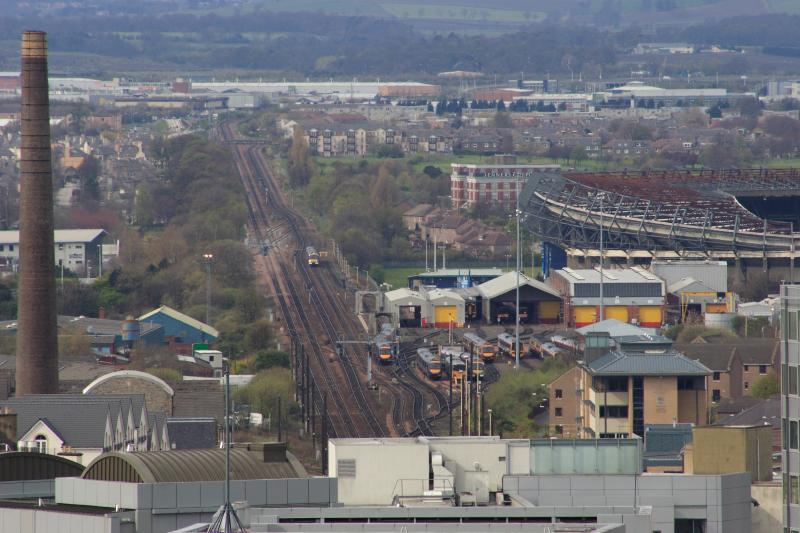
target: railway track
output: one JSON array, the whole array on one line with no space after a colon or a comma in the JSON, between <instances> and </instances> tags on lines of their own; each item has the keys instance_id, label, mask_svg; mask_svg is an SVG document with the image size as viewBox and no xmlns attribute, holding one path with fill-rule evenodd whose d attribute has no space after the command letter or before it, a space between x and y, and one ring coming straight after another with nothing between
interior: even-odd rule
<instances>
[{"instance_id":1,"label":"railway track","mask_svg":"<svg viewBox=\"0 0 800 533\"><path fill-rule=\"evenodd\" d=\"M386 432L374 415L352 363L348 357L339 358L339 366L332 363L320 339L326 337L331 344L340 338L330 316L339 316L329 294L330 289L315 282L303 262L295 254L294 265L283 257L278 249L273 249L262 259L269 274L269 283L288 328L307 350L313 381L318 391L327 393L332 402L328 410L328 431L331 436L348 437L369 437L384 436ZM306 241L303 219L285 205L278 185L255 144L230 143L236 157L242 181L247 193L247 207L252 231L260 243L269 243L267 233L271 218L281 220L279 224L291 234L296 249L303 249ZM230 141L235 139L231 126L227 124L222 126L223 140ZM315 400L318 413L322 412L318 396ZM291 274L296 267L298 280ZM308 304L300 295L308 296Z\"/></svg>"}]
</instances>

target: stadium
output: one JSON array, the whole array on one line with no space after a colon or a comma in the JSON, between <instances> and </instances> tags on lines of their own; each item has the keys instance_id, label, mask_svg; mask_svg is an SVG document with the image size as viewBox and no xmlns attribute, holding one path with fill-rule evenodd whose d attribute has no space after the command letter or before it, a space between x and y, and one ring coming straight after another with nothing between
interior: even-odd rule
<instances>
[{"instance_id":1,"label":"stadium","mask_svg":"<svg viewBox=\"0 0 800 533\"><path fill-rule=\"evenodd\" d=\"M567 265L583 269L598 262L601 227L606 263L620 265L649 264L652 259L711 259L728 261L730 280L744 282L755 272L766 272L770 282L794 279L794 266L790 260L798 244L794 228L800 228L800 169L734 169L728 170L656 171L633 171L590 173L546 173L531 175L520 197L523 225L543 242L543 271Z\"/></svg>"}]
</instances>

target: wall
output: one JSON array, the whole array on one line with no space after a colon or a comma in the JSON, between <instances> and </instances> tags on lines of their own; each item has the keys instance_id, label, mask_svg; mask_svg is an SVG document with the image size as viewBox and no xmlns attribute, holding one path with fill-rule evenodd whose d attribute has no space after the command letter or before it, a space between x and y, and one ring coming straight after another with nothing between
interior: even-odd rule
<instances>
[{"instance_id":1,"label":"wall","mask_svg":"<svg viewBox=\"0 0 800 533\"><path fill-rule=\"evenodd\" d=\"M112 378L97 384L89 393L98 395L109 394L144 394L146 407L148 412L155 412L159 411L171 416L173 412L172 396L157 384L147 380L129 376L121 376Z\"/></svg>"},{"instance_id":2,"label":"wall","mask_svg":"<svg viewBox=\"0 0 800 533\"><path fill-rule=\"evenodd\" d=\"M677 408L678 404L677 381L676 377L644 377L644 421L649 424L664 423L668 424L677 420Z\"/></svg>"},{"instance_id":3,"label":"wall","mask_svg":"<svg viewBox=\"0 0 800 533\"><path fill-rule=\"evenodd\" d=\"M581 368L574 366L548 385L549 432L550 436L560 436L566 438L572 438L579 437L576 416L578 416L581 399L576 392L580 380ZM555 413L556 406L562 409L562 417L556 417ZM560 434L556 433L555 425L561 425L564 431ZM561 391L561 398L556 398L555 393L556 389Z\"/></svg>"},{"instance_id":4,"label":"wall","mask_svg":"<svg viewBox=\"0 0 800 533\"><path fill-rule=\"evenodd\" d=\"M76 514L62 513L45 510L17 509L2 508L0 512L0 531L19 533L70 533L74 532L89 533L120 533L120 518L116 517L96 516L85 514Z\"/></svg>"},{"instance_id":5,"label":"wall","mask_svg":"<svg viewBox=\"0 0 800 533\"><path fill-rule=\"evenodd\" d=\"M751 531L761 533L780 533L783 531L782 522L782 488L780 482L772 482L770 483L757 483L752 485L751 490L752 498L758 502L758 507L754 507L752 511L752 524Z\"/></svg>"},{"instance_id":6,"label":"wall","mask_svg":"<svg viewBox=\"0 0 800 533\"><path fill-rule=\"evenodd\" d=\"M489 471L489 492L496 492L502 489L502 478L507 472L508 459L506 442L497 439L495 443L491 441L492 437L476 438L466 441L461 439L429 439L430 452L441 452L446 464L454 463L455 488L456 492L464 491L465 473L476 470L474 463L479 463L480 470Z\"/></svg>"},{"instance_id":7,"label":"wall","mask_svg":"<svg viewBox=\"0 0 800 533\"><path fill-rule=\"evenodd\" d=\"M422 486L427 490L427 481L429 477L429 447L412 439L364 440L360 444L346 440L330 439L328 453L329 476L338 478L338 490L339 502L346 505L391 505L394 496L401 494L401 490L407 495L421 495ZM354 459L356 464L356 477L343 477L337 473L338 461L343 459ZM402 487L398 484L398 480L407 480Z\"/></svg>"},{"instance_id":8,"label":"wall","mask_svg":"<svg viewBox=\"0 0 800 533\"><path fill-rule=\"evenodd\" d=\"M700 390L696 391L692 390L679 390L677 394L678 396L678 423L692 423L698 425L703 425L707 423L707 412L706 408L707 402L707 396L706 391Z\"/></svg>"},{"instance_id":9,"label":"wall","mask_svg":"<svg viewBox=\"0 0 800 533\"><path fill-rule=\"evenodd\" d=\"M759 426L757 427L693 427L693 472L700 474L715 474L735 472L749 472L755 481L768 481L772 479L772 426Z\"/></svg>"},{"instance_id":10,"label":"wall","mask_svg":"<svg viewBox=\"0 0 800 533\"><path fill-rule=\"evenodd\" d=\"M707 520L705 533L751 533L751 501L749 475L745 473L714 476L689 476L681 474L647 474L635 476L611 475L565 476L507 476L504 480L504 490L516 493L534 505L561 507L607 507L620 506L639 507L639 515L648 513L647 505L652 507L649 511L652 530L664 533L673 533L675 518L694 518Z\"/></svg>"}]
</instances>

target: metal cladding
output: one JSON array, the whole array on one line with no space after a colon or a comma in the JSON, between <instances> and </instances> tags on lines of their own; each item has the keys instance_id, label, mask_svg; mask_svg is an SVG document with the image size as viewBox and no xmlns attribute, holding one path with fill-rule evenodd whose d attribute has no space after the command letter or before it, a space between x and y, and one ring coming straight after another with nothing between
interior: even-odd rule
<instances>
[{"instance_id":1,"label":"metal cladding","mask_svg":"<svg viewBox=\"0 0 800 533\"><path fill-rule=\"evenodd\" d=\"M22 34L21 68L22 80L20 183L20 242L16 384L16 395L58 393L57 319L54 256L54 226L48 88L47 45L45 32L27 31Z\"/></svg>"}]
</instances>

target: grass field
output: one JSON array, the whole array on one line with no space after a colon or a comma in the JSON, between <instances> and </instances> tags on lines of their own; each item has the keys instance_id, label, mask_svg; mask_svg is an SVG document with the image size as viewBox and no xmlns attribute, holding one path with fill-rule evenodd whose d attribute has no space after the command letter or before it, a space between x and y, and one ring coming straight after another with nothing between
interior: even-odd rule
<instances>
[{"instance_id":1,"label":"grass field","mask_svg":"<svg viewBox=\"0 0 800 533\"><path fill-rule=\"evenodd\" d=\"M407 279L408 277L419 273L425 270L424 264L417 267L390 267L384 269L385 275L385 282L391 285L392 289L396 289L406 287L408 282Z\"/></svg>"}]
</instances>

